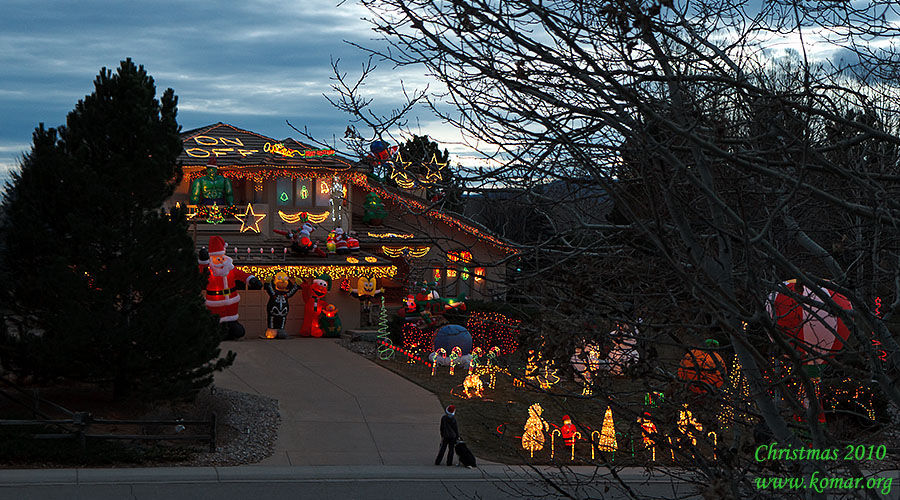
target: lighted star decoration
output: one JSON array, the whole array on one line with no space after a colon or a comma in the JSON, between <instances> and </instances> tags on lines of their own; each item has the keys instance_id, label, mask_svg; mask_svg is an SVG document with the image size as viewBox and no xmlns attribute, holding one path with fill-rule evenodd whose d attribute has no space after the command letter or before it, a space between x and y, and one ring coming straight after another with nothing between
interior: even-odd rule
<instances>
[{"instance_id":1,"label":"lighted star decoration","mask_svg":"<svg viewBox=\"0 0 900 500\"><path fill-rule=\"evenodd\" d=\"M260 233L259 223L268 215L264 213L260 214L256 214L253 210L252 205L248 203L247 208L243 214L235 214L234 217L241 221L242 224L239 232L244 232L248 230L252 230L257 233Z\"/></svg>"},{"instance_id":2,"label":"lighted star decoration","mask_svg":"<svg viewBox=\"0 0 900 500\"><path fill-rule=\"evenodd\" d=\"M400 188L409 189L415 185L414 181L410 178L407 170L412 162L404 162L401 155L399 152L397 155L396 161L390 163L392 170L390 177L390 179L394 180ZM399 163L400 168L397 167Z\"/></svg>"},{"instance_id":3,"label":"lighted star decoration","mask_svg":"<svg viewBox=\"0 0 900 500\"><path fill-rule=\"evenodd\" d=\"M447 166L448 162L441 163L437 161L436 154L433 154L431 161L425 165L427 169L427 173L425 179L425 183L431 183L438 182L442 180L442 170Z\"/></svg>"}]
</instances>

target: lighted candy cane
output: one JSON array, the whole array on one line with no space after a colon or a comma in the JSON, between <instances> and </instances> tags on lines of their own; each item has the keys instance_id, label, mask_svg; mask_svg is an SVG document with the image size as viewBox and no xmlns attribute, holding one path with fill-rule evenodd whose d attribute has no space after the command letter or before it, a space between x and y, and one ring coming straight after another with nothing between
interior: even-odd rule
<instances>
[{"instance_id":1,"label":"lighted candy cane","mask_svg":"<svg viewBox=\"0 0 900 500\"><path fill-rule=\"evenodd\" d=\"M554 429L551 433L551 460L554 456L555 446L554 444L555 442L555 435L559 434L560 436L562 432L558 429Z\"/></svg>"},{"instance_id":2,"label":"lighted candy cane","mask_svg":"<svg viewBox=\"0 0 900 500\"><path fill-rule=\"evenodd\" d=\"M457 364L462 352L460 346L455 346L451 351L449 358L450 358L450 376L454 375L454 369Z\"/></svg>"},{"instance_id":3,"label":"lighted candy cane","mask_svg":"<svg viewBox=\"0 0 900 500\"><path fill-rule=\"evenodd\" d=\"M595 433L597 435L597 439L598 445L601 436L601 432L598 430L596 430L591 433L591 444L592 460L595 460L595 454L594 437Z\"/></svg>"},{"instance_id":4,"label":"lighted candy cane","mask_svg":"<svg viewBox=\"0 0 900 500\"><path fill-rule=\"evenodd\" d=\"M432 376L434 376L438 365L438 356L445 357L447 356L446 352L444 348L440 348L433 352L434 356L432 370Z\"/></svg>"},{"instance_id":5,"label":"lighted candy cane","mask_svg":"<svg viewBox=\"0 0 900 500\"><path fill-rule=\"evenodd\" d=\"M576 431L573 436L573 439L571 447L571 460L574 461L575 444L577 440L581 438L581 433L578 431Z\"/></svg>"},{"instance_id":6,"label":"lighted candy cane","mask_svg":"<svg viewBox=\"0 0 900 500\"><path fill-rule=\"evenodd\" d=\"M475 368L480 362L483 352L479 346L473 349L471 355L471 359L469 367L468 375L472 375Z\"/></svg>"},{"instance_id":7,"label":"lighted candy cane","mask_svg":"<svg viewBox=\"0 0 900 500\"><path fill-rule=\"evenodd\" d=\"M487 364L490 376L488 385L490 389L495 389L497 367L494 364L495 358L499 355L500 351L498 346L493 346L488 352L487 357L488 359Z\"/></svg>"}]
</instances>

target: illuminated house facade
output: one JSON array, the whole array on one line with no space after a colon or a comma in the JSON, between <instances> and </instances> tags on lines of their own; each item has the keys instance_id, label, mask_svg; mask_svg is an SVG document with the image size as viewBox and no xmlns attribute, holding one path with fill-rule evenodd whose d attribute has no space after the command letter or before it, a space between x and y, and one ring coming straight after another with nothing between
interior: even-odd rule
<instances>
[{"instance_id":1,"label":"illuminated house facade","mask_svg":"<svg viewBox=\"0 0 900 500\"><path fill-rule=\"evenodd\" d=\"M436 290L445 297L463 294L472 299L491 300L504 297L505 267L488 265L509 256L515 249L480 228L437 210L430 210L414 189L389 188L366 177L370 166L339 157L332 151L315 148L292 139L277 140L221 123L183 132L184 149L179 159L183 167L184 179L166 205L187 205L191 214L191 227L197 247L205 246L211 234L222 236L228 244L228 255L234 258L234 264L265 281L281 268L297 280L328 273L334 286L326 299L337 306L345 330L365 327L371 318L361 316L360 302L349 293L360 277L376 277L389 306L398 307L408 290L421 281L437 282ZM360 252L347 255L330 253L325 257L293 254L289 239L279 233L298 229L303 213L317 227L310 235L324 251L329 232L340 227L346 235L353 231L360 243ZM231 182L233 206L194 204L191 199L192 183L206 174L207 165L213 157L219 173ZM240 317L250 337L265 332L265 304L268 298L264 291L242 291ZM381 224L364 221L365 201L371 192L378 195L388 213ZM298 294L292 301L287 327L288 332L298 332L304 308Z\"/></svg>"}]
</instances>

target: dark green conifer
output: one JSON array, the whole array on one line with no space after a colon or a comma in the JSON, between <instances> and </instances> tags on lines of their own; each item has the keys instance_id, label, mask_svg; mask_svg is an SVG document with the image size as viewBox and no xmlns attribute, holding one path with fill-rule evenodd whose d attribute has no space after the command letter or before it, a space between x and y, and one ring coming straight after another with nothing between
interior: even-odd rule
<instances>
[{"instance_id":1,"label":"dark green conifer","mask_svg":"<svg viewBox=\"0 0 900 500\"><path fill-rule=\"evenodd\" d=\"M183 177L177 158L182 148L176 119L177 96L168 88L158 101L153 78L127 58L115 72L103 68L94 83L94 92L78 102L64 127L46 129L42 123L35 131L32 150L22 157L20 172L14 173L0 206L0 267L8 281L5 292L10 322L14 326L2 340L16 370L42 377L64 377L110 384L117 399L135 393L155 397L186 397L212 382L212 372L232 363L233 352L221 359L216 320L206 311L200 293L204 286L183 212L168 213L161 207Z\"/></svg>"}]
</instances>

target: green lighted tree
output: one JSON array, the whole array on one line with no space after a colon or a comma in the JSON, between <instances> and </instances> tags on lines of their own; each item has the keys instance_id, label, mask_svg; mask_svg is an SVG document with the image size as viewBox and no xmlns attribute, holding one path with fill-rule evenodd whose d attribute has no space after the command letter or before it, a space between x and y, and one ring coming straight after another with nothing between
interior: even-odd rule
<instances>
[{"instance_id":1,"label":"green lighted tree","mask_svg":"<svg viewBox=\"0 0 900 500\"><path fill-rule=\"evenodd\" d=\"M220 359L220 338L214 318L207 312L199 295L204 280L197 271L196 256L183 213L175 209L171 214L159 209L183 177L176 158L182 149L176 117L177 98L170 88L157 101L154 79L129 59L122 62L116 72L103 68L94 83L94 92L78 102L64 127L46 129L42 123L34 132L32 150L22 157L20 170L13 175L0 206L0 267L11 280L3 301L12 313L5 319L14 326L0 341L6 350L14 353L14 370L43 377L64 377L112 385L116 399L137 393L152 397L184 397L211 383L213 372L232 363L233 352Z\"/></svg>"},{"instance_id":2,"label":"green lighted tree","mask_svg":"<svg viewBox=\"0 0 900 500\"><path fill-rule=\"evenodd\" d=\"M383 294L381 297L381 306L379 312L379 320L378 337L381 342L378 347L379 356L382 360L386 360L392 358L394 354L394 351L391 340L388 338L389 334L388 327L388 317Z\"/></svg>"},{"instance_id":3,"label":"green lighted tree","mask_svg":"<svg viewBox=\"0 0 900 500\"><path fill-rule=\"evenodd\" d=\"M366 195L364 206L363 223L375 225L381 225L388 214L387 210L378 194L373 192L371 192Z\"/></svg>"}]
</instances>

